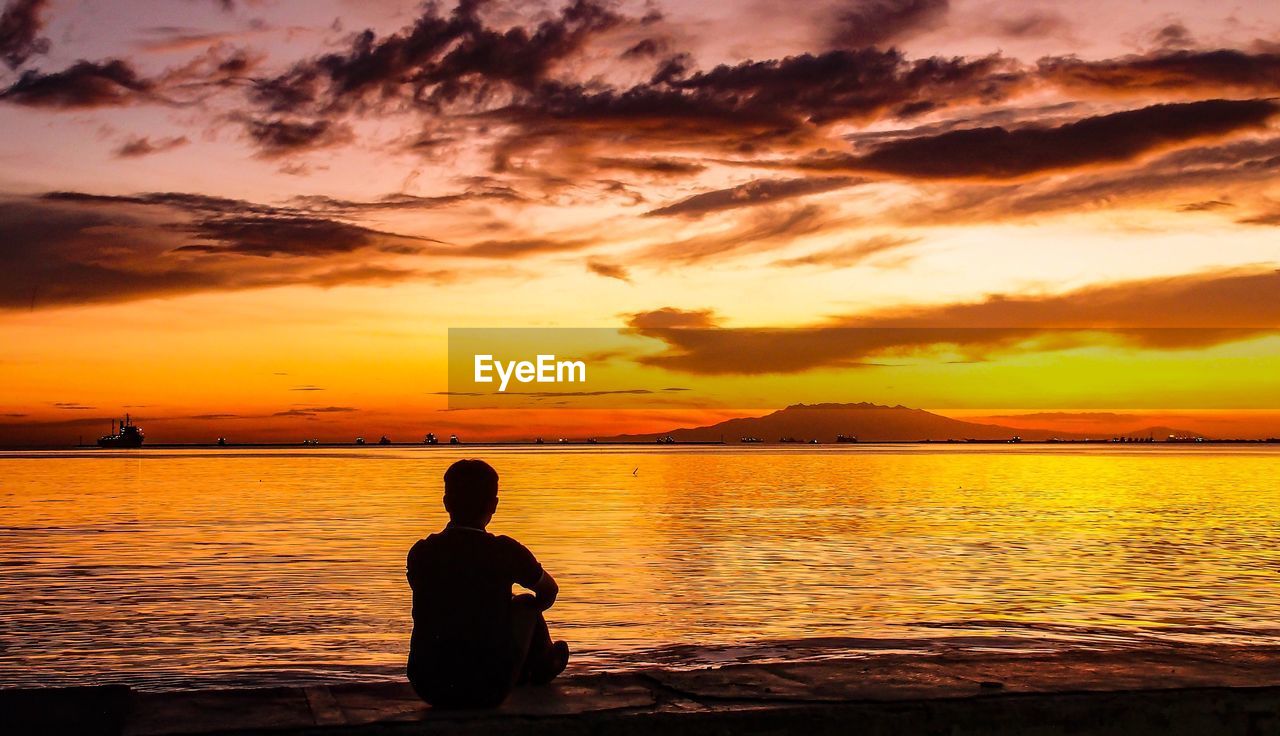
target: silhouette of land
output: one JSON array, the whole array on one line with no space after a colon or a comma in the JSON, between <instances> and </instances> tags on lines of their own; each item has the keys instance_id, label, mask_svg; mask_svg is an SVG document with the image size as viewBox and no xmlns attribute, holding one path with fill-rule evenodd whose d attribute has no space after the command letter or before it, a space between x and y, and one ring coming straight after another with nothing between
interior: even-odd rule
<instances>
[{"instance_id":1,"label":"silhouette of land","mask_svg":"<svg viewBox=\"0 0 1280 736\"><path fill-rule=\"evenodd\" d=\"M812 405L795 404L761 417L738 418L703 427L673 429L665 432L620 435L601 439L605 441L653 442L669 436L677 442L712 442L739 443L745 438L767 444L782 441L835 443L837 436L855 437L861 442L965 441L1007 441L1017 436L1024 441L1058 441L1110 440L1117 437L1163 441L1169 437L1202 438L1200 434L1190 430L1159 426L1141 427L1117 427L1114 432L1089 434L1051 429L1020 428L962 421L919 409L863 403L842 404L824 403Z\"/></svg>"},{"instance_id":2,"label":"silhouette of land","mask_svg":"<svg viewBox=\"0 0 1280 736\"><path fill-rule=\"evenodd\" d=\"M706 426L675 428L663 431L605 436L531 437L491 440L470 440L452 434L446 442L430 431L422 439L381 437L375 444L360 436L345 440L307 440L240 442L222 436L208 442L171 443L147 441L145 449L357 447L456 446L494 447L535 444L546 447L584 445L735 445L901 443L1006 443L1012 441L1030 443L1183 444L1280 444L1280 437L1212 438L1192 429L1159 425L1135 427L1118 425L1102 431L1085 432L962 421L920 409L864 403L795 404L759 417L741 417ZM102 437L96 445L116 449L138 449L142 442L141 430L133 425L125 427L134 433L128 442L118 442L116 437ZM12 445L0 449L33 450L93 447L82 440L80 444Z\"/></svg>"}]
</instances>

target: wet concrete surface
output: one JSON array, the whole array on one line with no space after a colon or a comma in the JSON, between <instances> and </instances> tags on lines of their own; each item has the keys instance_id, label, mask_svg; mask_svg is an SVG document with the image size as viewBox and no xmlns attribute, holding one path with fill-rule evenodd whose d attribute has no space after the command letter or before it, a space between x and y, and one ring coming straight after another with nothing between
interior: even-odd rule
<instances>
[{"instance_id":1,"label":"wet concrete surface","mask_svg":"<svg viewBox=\"0 0 1280 736\"><path fill-rule=\"evenodd\" d=\"M1168 646L1162 648L1030 653L968 651L936 654L879 654L871 657L794 663L736 665L691 671L659 670L568 677L547 686L518 689L501 708L484 711L437 711L420 702L406 683L147 693L119 687L0 691L0 734L108 734L112 736L166 736L184 734L468 734L477 733L740 734L1115 734L1119 736L1199 734L1280 734L1280 647Z\"/></svg>"}]
</instances>

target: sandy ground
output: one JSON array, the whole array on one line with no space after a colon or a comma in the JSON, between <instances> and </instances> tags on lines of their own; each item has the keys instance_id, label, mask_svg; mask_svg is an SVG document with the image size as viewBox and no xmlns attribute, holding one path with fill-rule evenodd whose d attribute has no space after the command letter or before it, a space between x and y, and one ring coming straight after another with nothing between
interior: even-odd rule
<instances>
[{"instance_id":1,"label":"sandy ground","mask_svg":"<svg viewBox=\"0 0 1280 736\"><path fill-rule=\"evenodd\" d=\"M784 664L748 664L693 671L651 670L622 674L580 675L544 687L519 689L502 708L488 711L434 711L417 700L407 683L156 693L141 693L122 687L0 691L0 730L6 734L110 734L137 735L264 733L364 734L574 733L923 734L1161 734L1280 734L1280 647L1190 646L1049 653L972 652L878 655L867 658Z\"/></svg>"}]
</instances>

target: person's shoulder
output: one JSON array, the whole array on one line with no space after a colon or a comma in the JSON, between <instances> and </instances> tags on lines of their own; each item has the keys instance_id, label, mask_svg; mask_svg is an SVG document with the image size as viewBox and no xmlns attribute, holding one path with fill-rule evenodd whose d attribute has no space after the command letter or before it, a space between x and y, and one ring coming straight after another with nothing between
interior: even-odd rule
<instances>
[{"instance_id":1,"label":"person's shoulder","mask_svg":"<svg viewBox=\"0 0 1280 736\"><path fill-rule=\"evenodd\" d=\"M498 543L507 546L519 547L523 548L525 546L512 537L505 535L493 535L489 535Z\"/></svg>"},{"instance_id":2,"label":"person's shoulder","mask_svg":"<svg viewBox=\"0 0 1280 736\"><path fill-rule=\"evenodd\" d=\"M495 539L501 550L500 557L506 566L514 581L527 588L533 588L544 574L542 566L534 554L520 542L508 536L496 536Z\"/></svg>"},{"instance_id":3,"label":"person's shoulder","mask_svg":"<svg viewBox=\"0 0 1280 736\"><path fill-rule=\"evenodd\" d=\"M517 540L507 535L491 535L495 544L505 550L513 553L525 555L532 555L531 551L523 544Z\"/></svg>"},{"instance_id":4,"label":"person's shoulder","mask_svg":"<svg viewBox=\"0 0 1280 736\"><path fill-rule=\"evenodd\" d=\"M410 561L430 552L430 549L436 545L439 537L439 533L433 533L424 538L417 540L410 548L407 556Z\"/></svg>"}]
</instances>

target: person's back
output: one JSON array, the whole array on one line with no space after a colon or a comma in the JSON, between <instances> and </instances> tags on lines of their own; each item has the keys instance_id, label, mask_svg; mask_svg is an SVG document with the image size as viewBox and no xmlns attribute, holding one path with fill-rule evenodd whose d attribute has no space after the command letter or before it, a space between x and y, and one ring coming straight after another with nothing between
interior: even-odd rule
<instances>
[{"instance_id":1,"label":"person's back","mask_svg":"<svg viewBox=\"0 0 1280 736\"><path fill-rule=\"evenodd\" d=\"M517 681L543 683L557 676L567 662L567 646L562 642L552 643L541 612L552 605L559 589L528 549L509 537L491 535L485 529L497 507L497 473L481 460L462 460L454 464L445 475L445 505L452 520L445 529L414 544L407 558L407 576L413 592L413 632L407 673L417 692L426 701L440 707L485 707L499 704ZM534 591L536 595L511 596L513 583Z\"/></svg>"}]
</instances>

